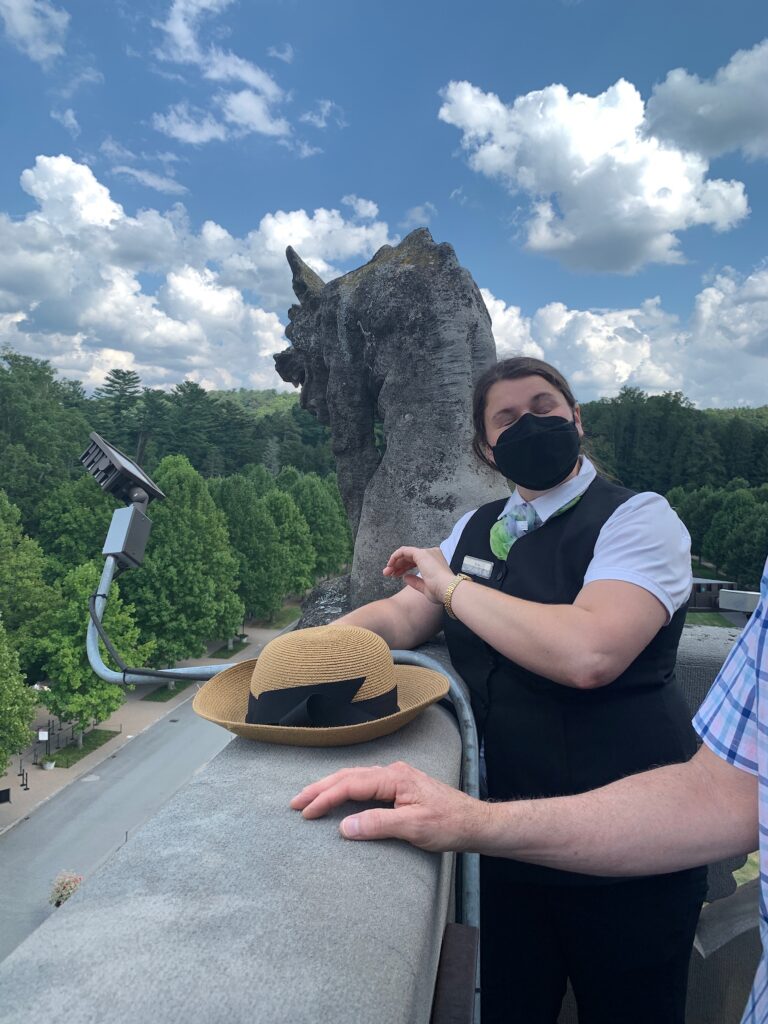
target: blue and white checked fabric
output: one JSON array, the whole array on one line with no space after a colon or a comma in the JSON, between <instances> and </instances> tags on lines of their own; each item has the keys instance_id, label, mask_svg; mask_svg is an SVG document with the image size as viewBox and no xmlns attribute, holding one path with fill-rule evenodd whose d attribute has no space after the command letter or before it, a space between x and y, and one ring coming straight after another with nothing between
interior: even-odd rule
<instances>
[{"instance_id":1,"label":"blue and white checked fabric","mask_svg":"<svg viewBox=\"0 0 768 1024\"><path fill-rule=\"evenodd\" d=\"M741 1024L768 1024L768 561L762 575L760 601L737 643L732 650L693 722L702 739L714 753L735 766L758 776L759 800L760 925L763 952Z\"/></svg>"}]
</instances>

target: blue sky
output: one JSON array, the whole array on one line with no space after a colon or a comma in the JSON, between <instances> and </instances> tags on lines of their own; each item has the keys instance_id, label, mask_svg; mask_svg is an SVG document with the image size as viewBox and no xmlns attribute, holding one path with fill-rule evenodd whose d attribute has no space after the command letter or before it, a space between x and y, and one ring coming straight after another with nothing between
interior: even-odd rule
<instances>
[{"instance_id":1,"label":"blue sky","mask_svg":"<svg viewBox=\"0 0 768 1024\"><path fill-rule=\"evenodd\" d=\"M0 342L50 361L64 374L96 387L110 367L135 368L148 386L169 387L186 377L215 388L278 386L271 355L286 345L281 333L292 298L284 248L291 243L326 280L353 268L414 227L427 225L437 240L450 242L483 291L500 355L521 351L543 355L569 375L581 400L614 394L626 383L651 391L682 390L702 407L767 403L768 359L768 8L763 0L623 3L612 0L384 4L295 0L0 0L3 158L0 164Z\"/></svg>"}]
</instances>

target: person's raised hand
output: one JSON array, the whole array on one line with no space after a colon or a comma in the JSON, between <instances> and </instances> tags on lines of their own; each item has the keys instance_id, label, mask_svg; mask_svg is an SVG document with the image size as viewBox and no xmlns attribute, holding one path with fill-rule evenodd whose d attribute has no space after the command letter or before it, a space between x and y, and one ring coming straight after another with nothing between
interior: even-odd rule
<instances>
[{"instance_id":1,"label":"person's raised hand","mask_svg":"<svg viewBox=\"0 0 768 1024\"><path fill-rule=\"evenodd\" d=\"M439 548L421 548L410 546L404 546L397 549L390 557L383 571L384 576L403 579L404 583L417 590L435 604L442 605L445 591L455 576ZM411 573L414 569L419 572L421 576Z\"/></svg>"},{"instance_id":2,"label":"person's raised hand","mask_svg":"<svg viewBox=\"0 0 768 1024\"><path fill-rule=\"evenodd\" d=\"M291 800L291 807L302 812L304 817L310 819L321 817L333 808L349 800L366 801L375 800L393 803L394 807L369 809L344 818L339 827L344 838L359 840L398 838L429 851L463 850L470 849L481 833L483 823L488 814L488 805L473 799L403 762L398 762L385 767L369 767L344 769L307 786Z\"/></svg>"}]
</instances>

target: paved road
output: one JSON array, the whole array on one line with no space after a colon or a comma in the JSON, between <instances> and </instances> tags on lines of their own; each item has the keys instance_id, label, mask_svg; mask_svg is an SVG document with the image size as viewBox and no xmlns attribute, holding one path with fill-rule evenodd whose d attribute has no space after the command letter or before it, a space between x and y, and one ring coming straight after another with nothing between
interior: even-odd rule
<instances>
[{"instance_id":1,"label":"paved road","mask_svg":"<svg viewBox=\"0 0 768 1024\"><path fill-rule=\"evenodd\" d=\"M190 699L96 767L93 773L77 780L0 838L0 957L1 961L54 911L47 901L54 877L61 869L71 869L87 877L125 841L125 837L153 815L191 776L227 744L232 736L223 729L194 715Z\"/></svg>"}]
</instances>

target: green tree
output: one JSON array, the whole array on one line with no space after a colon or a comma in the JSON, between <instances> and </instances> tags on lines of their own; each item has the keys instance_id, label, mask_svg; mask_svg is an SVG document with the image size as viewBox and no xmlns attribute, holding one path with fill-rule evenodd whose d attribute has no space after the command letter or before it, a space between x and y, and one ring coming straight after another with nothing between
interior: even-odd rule
<instances>
[{"instance_id":1,"label":"green tree","mask_svg":"<svg viewBox=\"0 0 768 1024\"><path fill-rule=\"evenodd\" d=\"M136 450L139 400L142 392L140 375L134 371L115 368L107 373L104 384L94 391L95 418L98 431L112 444L120 449L130 453Z\"/></svg>"},{"instance_id":2,"label":"green tree","mask_svg":"<svg viewBox=\"0 0 768 1024\"><path fill-rule=\"evenodd\" d=\"M80 472L79 457L87 446L89 427L83 411L87 404L80 400L79 386L60 382L48 362L26 357L7 348L0 353L0 480L10 500L19 507L25 525L29 530L35 527L37 510L50 487Z\"/></svg>"},{"instance_id":3,"label":"green tree","mask_svg":"<svg viewBox=\"0 0 768 1024\"><path fill-rule=\"evenodd\" d=\"M286 593L294 595L300 595L310 588L313 582L316 557L308 525L290 495L278 490L273 490L262 499L278 530L281 553L281 561L285 571Z\"/></svg>"},{"instance_id":4,"label":"green tree","mask_svg":"<svg viewBox=\"0 0 768 1024\"><path fill-rule=\"evenodd\" d=\"M284 465L280 470L275 479L275 485L281 490L287 493L291 494L302 476L294 466L290 465Z\"/></svg>"},{"instance_id":5,"label":"green tree","mask_svg":"<svg viewBox=\"0 0 768 1024\"><path fill-rule=\"evenodd\" d=\"M77 478L60 484L42 503L38 514L39 522L37 536L60 575L75 566L98 556L102 550L112 515L118 504L112 497L104 493L92 477L84 473Z\"/></svg>"},{"instance_id":6,"label":"green tree","mask_svg":"<svg viewBox=\"0 0 768 1024\"><path fill-rule=\"evenodd\" d=\"M183 658L201 655L208 640L232 636L243 617L243 606L237 595L237 560L230 544L224 515L214 502L204 480L183 455L164 457L154 475L155 481L166 495L166 500L153 503L150 508L153 529L143 567L124 578L123 589L136 608L142 635L155 641L155 664L169 665Z\"/></svg>"},{"instance_id":7,"label":"green tree","mask_svg":"<svg viewBox=\"0 0 768 1024\"><path fill-rule=\"evenodd\" d=\"M217 424L215 404L205 390L194 381L186 380L174 387L169 397L170 407L169 424L174 452L185 456L198 472L205 472L207 467L213 470L209 475L217 475L222 466L214 465L212 436Z\"/></svg>"},{"instance_id":8,"label":"green tree","mask_svg":"<svg viewBox=\"0 0 768 1024\"><path fill-rule=\"evenodd\" d=\"M704 539L712 524L714 516L723 508L728 492L723 489L716 489L708 485L690 492L685 504L680 512L681 517L689 531L691 538L691 547L692 553L701 559L703 553Z\"/></svg>"},{"instance_id":9,"label":"green tree","mask_svg":"<svg viewBox=\"0 0 768 1024\"><path fill-rule=\"evenodd\" d=\"M239 584L238 593L248 616L262 619L272 617L281 606L286 592L287 579L281 564L281 550L277 528L252 481L246 477L239 475L209 482L209 487L217 503L226 517L230 540L239 562Z\"/></svg>"},{"instance_id":10,"label":"green tree","mask_svg":"<svg viewBox=\"0 0 768 1024\"><path fill-rule=\"evenodd\" d=\"M276 486L275 478L263 464L250 463L243 467L241 474L247 477L255 487L260 497L262 497Z\"/></svg>"},{"instance_id":11,"label":"green tree","mask_svg":"<svg viewBox=\"0 0 768 1024\"><path fill-rule=\"evenodd\" d=\"M734 491L724 491L719 510L714 515L704 536L702 547L702 554L715 565L716 572L728 568L729 554L737 542L738 535L746 529L750 514L757 504L750 490L742 489Z\"/></svg>"},{"instance_id":12,"label":"green tree","mask_svg":"<svg viewBox=\"0 0 768 1024\"><path fill-rule=\"evenodd\" d=\"M135 458L142 466L146 463L154 468L165 455L170 453L172 448L171 405L166 393L158 389L144 388L140 399L137 404L136 417L137 432Z\"/></svg>"},{"instance_id":13,"label":"green tree","mask_svg":"<svg viewBox=\"0 0 768 1024\"><path fill-rule=\"evenodd\" d=\"M768 556L768 505L761 502L755 502L753 507L744 509L728 533L728 544L724 564L728 577L736 579L740 585L758 590L763 567Z\"/></svg>"},{"instance_id":14,"label":"green tree","mask_svg":"<svg viewBox=\"0 0 768 1024\"><path fill-rule=\"evenodd\" d=\"M125 701L122 687L102 681L93 671L87 659L86 644L89 598L97 590L101 568L96 562L88 562L69 571L59 583L60 601L38 619L44 665L52 688L45 701L48 709L62 720L72 722L78 729L78 743L82 745L82 733L92 721L103 721ZM141 643L133 607L123 602L116 582L111 590L103 622L108 635L123 659L130 666L142 666L152 656L153 643Z\"/></svg>"},{"instance_id":15,"label":"green tree","mask_svg":"<svg viewBox=\"0 0 768 1024\"><path fill-rule=\"evenodd\" d=\"M670 479L673 484L694 487L708 485L721 488L725 482L723 457L713 429L703 417L696 422L693 418L687 418L669 438L669 444L673 445L670 463ZM658 457L664 458L661 452Z\"/></svg>"},{"instance_id":16,"label":"green tree","mask_svg":"<svg viewBox=\"0 0 768 1024\"><path fill-rule=\"evenodd\" d=\"M352 558L354 545L350 526L345 507L339 489L335 472L322 477L322 482L328 493L338 510L343 527L345 542L345 554L343 559L343 563L349 563Z\"/></svg>"},{"instance_id":17,"label":"green tree","mask_svg":"<svg viewBox=\"0 0 768 1024\"><path fill-rule=\"evenodd\" d=\"M25 673L36 680L40 678L38 658L35 621L41 613L55 602L55 592L46 581L47 562L41 546L22 531L20 511L10 502L4 491L0 490L0 613Z\"/></svg>"},{"instance_id":18,"label":"green tree","mask_svg":"<svg viewBox=\"0 0 768 1024\"><path fill-rule=\"evenodd\" d=\"M35 714L37 701L35 692L26 686L20 669L18 656L12 646L0 617L0 777L4 774L13 755L27 746L32 738L31 725Z\"/></svg>"},{"instance_id":19,"label":"green tree","mask_svg":"<svg viewBox=\"0 0 768 1024\"><path fill-rule=\"evenodd\" d=\"M316 474L310 473L298 477L289 492L309 526L311 539L316 555L316 573L321 576L328 576L338 572L349 558L348 532L338 506L324 484Z\"/></svg>"}]
</instances>

